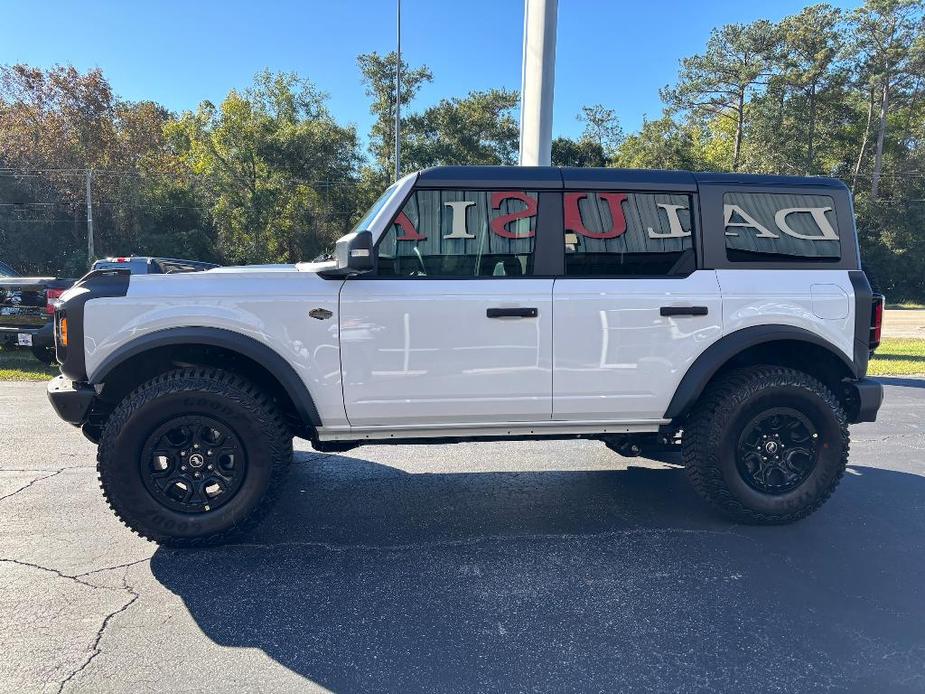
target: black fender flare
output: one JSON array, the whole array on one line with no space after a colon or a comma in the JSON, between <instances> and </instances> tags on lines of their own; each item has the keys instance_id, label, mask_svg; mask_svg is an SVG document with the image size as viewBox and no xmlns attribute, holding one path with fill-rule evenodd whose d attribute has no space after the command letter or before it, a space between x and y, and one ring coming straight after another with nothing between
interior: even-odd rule
<instances>
[{"instance_id":1,"label":"black fender flare","mask_svg":"<svg viewBox=\"0 0 925 694\"><path fill-rule=\"evenodd\" d=\"M102 384L113 370L131 358L153 349L174 345L204 345L220 347L247 357L264 368L276 379L292 401L301 420L316 427L322 424L316 407L309 391L290 363L274 349L249 336L226 329L206 327L176 327L151 332L126 343L106 356L94 373L90 384Z\"/></svg>"},{"instance_id":2,"label":"black fender flare","mask_svg":"<svg viewBox=\"0 0 925 694\"><path fill-rule=\"evenodd\" d=\"M674 419L685 413L698 399L713 376L730 360L745 350L761 344L781 341L802 342L821 347L841 361L849 372L857 378L857 368L853 361L823 338L805 329L794 326L772 324L744 328L725 335L702 352L689 368L679 384L664 415L664 419Z\"/></svg>"}]
</instances>

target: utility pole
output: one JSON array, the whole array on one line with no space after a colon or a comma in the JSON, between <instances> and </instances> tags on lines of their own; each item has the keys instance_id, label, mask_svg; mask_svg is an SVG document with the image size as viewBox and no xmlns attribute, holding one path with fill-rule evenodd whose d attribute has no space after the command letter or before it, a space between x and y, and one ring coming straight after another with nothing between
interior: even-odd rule
<instances>
[{"instance_id":1,"label":"utility pole","mask_svg":"<svg viewBox=\"0 0 925 694\"><path fill-rule=\"evenodd\" d=\"M401 54L401 0L396 0L396 26L397 30L396 41L397 48L396 52L397 56L396 63L396 94L395 117L395 166L394 177L397 182L400 176L400 161L401 157L400 148L400 104L401 70L402 63Z\"/></svg>"},{"instance_id":2,"label":"utility pole","mask_svg":"<svg viewBox=\"0 0 925 694\"><path fill-rule=\"evenodd\" d=\"M525 0L522 75L520 143L519 163L523 166L551 164L551 140L556 48L557 14L557 0Z\"/></svg>"},{"instance_id":3,"label":"utility pole","mask_svg":"<svg viewBox=\"0 0 925 694\"><path fill-rule=\"evenodd\" d=\"M93 222L92 201L91 185L93 176L93 171L91 167L86 170L86 202L87 224L87 236L88 264L91 266L95 259Z\"/></svg>"}]
</instances>

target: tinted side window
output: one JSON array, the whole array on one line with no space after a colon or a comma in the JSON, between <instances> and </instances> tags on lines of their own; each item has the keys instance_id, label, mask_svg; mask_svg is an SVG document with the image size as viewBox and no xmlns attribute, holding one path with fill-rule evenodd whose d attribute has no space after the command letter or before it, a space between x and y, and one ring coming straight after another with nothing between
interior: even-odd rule
<instances>
[{"instance_id":1,"label":"tinted side window","mask_svg":"<svg viewBox=\"0 0 925 694\"><path fill-rule=\"evenodd\" d=\"M378 276L411 277L518 277L532 274L538 203L538 193L524 191L419 190L412 195L378 245Z\"/></svg>"},{"instance_id":2,"label":"tinted side window","mask_svg":"<svg viewBox=\"0 0 925 694\"><path fill-rule=\"evenodd\" d=\"M764 262L778 260L796 262L803 261L837 261L842 253L833 198L823 195L732 192L724 194L724 219L727 260L743 262L753 261Z\"/></svg>"},{"instance_id":3,"label":"tinted side window","mask_svg":"<svg viewBox=\"0 0 925 694\"><path fill-rule=\"evenodd\" d=\"M601 192L566 192L564 197L565 257L566 276L656 276L689 274L695 267L692 238L691 197L684 194Z\"/></svg>"}]
</instances>

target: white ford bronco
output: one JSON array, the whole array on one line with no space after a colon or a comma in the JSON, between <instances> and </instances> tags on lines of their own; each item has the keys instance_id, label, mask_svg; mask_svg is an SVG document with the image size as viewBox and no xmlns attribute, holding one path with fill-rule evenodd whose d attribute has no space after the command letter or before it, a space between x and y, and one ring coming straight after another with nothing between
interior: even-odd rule
<instances>
[{"instance_id":1,"label":"white ford bronco","mask_svg":"<svg viewBox=\"0 0 925 694\"><path fill-rule=\"evenodd\" d=\"M660 458L677 449L695 488L719 510L744 523L784 523L807 516L829 497L846 468L850 423L874 420L882 399L882 386L865 377L869 357L879 340L883 298L874 294L861 268L850 193L839 180L689 172L537 167L437 167L406 176L388 189L350 233L338 241L332 262L216 269L192 274L135 276L120 270L90 272L61 297L55 315L56 350L62 373L47 388L55 411L98 445L98 470L103 491L117 516L142 536L174 546L216 543L255 523L273 501L292 457L292 436L304 437L321 451L340 451L364 444L583 438L600 440L619 453Z\"/></svg>"}]
</instances>

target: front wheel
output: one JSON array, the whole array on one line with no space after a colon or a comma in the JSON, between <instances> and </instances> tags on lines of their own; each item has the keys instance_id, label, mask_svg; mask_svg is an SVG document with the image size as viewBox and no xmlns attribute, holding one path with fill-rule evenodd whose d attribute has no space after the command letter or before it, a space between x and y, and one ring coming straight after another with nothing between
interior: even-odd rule
<instances>
[{"instance_id":1,"label":"front wheel","mask_svg":"<svg viewBox=\"0 0 925 694\"><path fill-rule=\"evenodd\" d=\"M141 385L118 405L107 421L100 438L97 467L103 492L116 515L137 534L164 545L190 546L220 543L255 524L274 501L292 457L292 436L271 400L251 383L233 374L215 369L189 368L168 372Z\"/></svg>"},{"instance_id":2,"label":"front wheel","mask_svg":"<svg viewBox=\"0 0 925 694\"><path fill-rule=\"evenodd\" d=\"M741 369L726 374L708 387L685 426L682 440L684 461L693 486L709 503L734 520L754 524L778 524L791 522L808 516L826 501L840 481L848 461L849 439L846 416L836 397L825 385L807 374L790 368L767 366Z\"/></svg>"}]
</instances>

